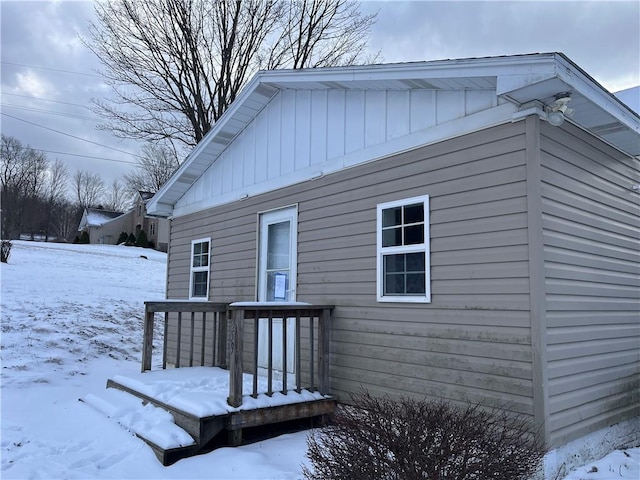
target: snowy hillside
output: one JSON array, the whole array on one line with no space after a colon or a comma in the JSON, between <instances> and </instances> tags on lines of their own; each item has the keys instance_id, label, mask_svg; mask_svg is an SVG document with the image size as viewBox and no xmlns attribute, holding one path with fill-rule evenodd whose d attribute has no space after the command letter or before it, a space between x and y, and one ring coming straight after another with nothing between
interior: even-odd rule
<instances>
[{"instance_id":1,"label":"snowy hillside","mask_svg":"<svg viewBox=\"0 0 640 480\"><path fill-rule=\"evenodd\" d=\"M169 467L162 467L149 447L131 433L78 399L105 392L106 378L118 374L125 375L139 373L144 300L163 300L166 270L166 254L132 247L49 244L15 241L8 264L0 264L1 298L1 467L0 476L4 479L108 479L171 479L182 478L237 479L300 479L306 451L306 432L300 432L237 448L221 448L208 454L182 460ZM622 451L574 471L566 480L640 479L640 448Z\"/></svg>"},{"instance_id":2,"label":"snowy hillside","mask_svg":"<svg viewBox=\"0 0 640 480\"><path fill-rule=\"evenodd\" d=\"M15 241L7 264L0 264L2 332L1 343L1 478L82 479L119 478L299 479L306 448L306 432L286 435L268 441L234 449L224 448L202 456L183 460L170 467L162 467L149 447L132 434L78 399L91 394L103 394L107 377L117 374L134 374L140 371L144 301L164 299L166 271L166 254L147 249L114 246L50 244Z\"/></svg>"}]
</instances>

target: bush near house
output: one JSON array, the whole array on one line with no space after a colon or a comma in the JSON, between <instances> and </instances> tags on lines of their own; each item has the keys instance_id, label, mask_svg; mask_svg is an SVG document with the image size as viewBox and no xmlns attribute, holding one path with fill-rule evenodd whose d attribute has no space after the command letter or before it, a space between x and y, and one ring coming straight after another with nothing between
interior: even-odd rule
<instances>
[{"instance_id":1,"label":"bush near house","mask_svg":"<svg viewBox=\"0 0 640 480\"><path fill-rule=\"evenodd\" d=\"M89 235L87 231L83 231L80 236L79 241L80 244L88 244L90 243L90 239Z\"/></svg>"},{"instance_id":2,"label":"bush near house","mask_svg":"<svg viewBox=\"0 0 640 480\"><path fill-rule=\"evenodd\" d=\"M389 480L487 480L528 480L540 467L545 451L527 418L495 408L485 408L477 404L459 407L441 400L431 401L405 398L395 401L388 397L374 398L365 392L352 396L353 406L340 406L328 426L312 434L308 439L308 455L313 469L303 468L304 477L309 480L347 479L356 480L384 479Z\"/></svg>"},{"instance_id":3,"label":"bush near house","mask_svg":"<svg viewBox=\"0 0 640 480\"><path fill-rule=\"evenodd\" d=\"M129 235L124 231L122 232L121 232L119 236L116 244L119 245L127 242Z\"/></svg>"},{"instance_id":4,"label":"bush near house","mask_svg":"<svg viewBox=\"0 0 640 480\"><path fill-rule=\"evenodd\" d=\"M134 234L132 233L130 233L127 240L126 244L127 246L131 246L135 245L136 241L136 238Z\"/></svg>"},{"instance_id":5,"label":"bush near house","mask_svg":"<svg viewBox=\"0 0 640 480\"><path fill-rule=\"evenodd\" d=\"M141 230L137 237L135 245L139 247L146 248L148 247L148 239L146 234L144 230Z\"/></svg>"}]
</instances>

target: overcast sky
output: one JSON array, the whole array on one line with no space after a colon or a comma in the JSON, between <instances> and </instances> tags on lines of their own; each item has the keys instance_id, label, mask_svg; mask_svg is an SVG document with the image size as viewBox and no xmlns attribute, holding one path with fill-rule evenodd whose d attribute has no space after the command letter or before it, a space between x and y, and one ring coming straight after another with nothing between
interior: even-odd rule
<instances>
[{"instance_id":1,"label":"overcast sky","mask_svg":"<svg viewBox=\"0 0 640 480\"><path fill-rule=\"evenodd\" d=\"M605 87L613 92L640 85L640 2L608 1L556 1L445 2L429 1L366 1L361 5L364 12L378 12L378 20L373 29L370 45L372 51L380 51L384 63L560 51L564 53ZM100 174L107 185L129 171L141 146L137 142L120 140L109 133L95 129L99 121L89 109L91 99L102 99L110 94L95 71L101 67L98 61L80 42L79 37L86 35L88 21L94 17L91 1L0 1L1 31L1 129L3 134L13 136L34 148L44 150L50 160L61 159L73 174L79 168Z\"/></svg>"}]
</instances>

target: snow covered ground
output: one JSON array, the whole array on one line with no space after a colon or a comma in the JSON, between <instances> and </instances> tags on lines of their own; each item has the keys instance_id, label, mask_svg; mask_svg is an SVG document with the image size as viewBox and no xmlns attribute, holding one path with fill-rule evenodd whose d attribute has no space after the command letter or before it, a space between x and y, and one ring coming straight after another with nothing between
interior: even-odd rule
<instances>
[{"instance_id":1,"label":"snow covered ground","mask_svg":"<svg viewBox=\"0 0 640 480\"><path fill-rule=\"evenodd\" d=\"M162 467L149 447L129 431L80 399L104 395L106 378L117 374L134 376L139 373L142 338L143 301L164 299L166 254L132 247L49 244L15 241L8 264L0 265L1 297L1 473L1 478L60 479L144 479L208 478L216 479L301 479L301 464L306 463L306 432L300 432L237 448L222 448L205 455L182 460L169 467ZM563 480L640 479L640 448L617 451L601 460L577 469Z\"/></svg>"}]
</instances>

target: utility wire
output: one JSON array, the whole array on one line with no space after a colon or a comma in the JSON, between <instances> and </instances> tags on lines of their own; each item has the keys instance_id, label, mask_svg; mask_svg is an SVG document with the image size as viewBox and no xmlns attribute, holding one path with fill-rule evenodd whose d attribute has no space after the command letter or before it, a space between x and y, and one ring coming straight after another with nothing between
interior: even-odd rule
<instances>
[{"instance_id":1,"label":"utility wire","mask_svg":"<svg viewBox=\"0 0 640 480\"><path fill-rule=\"evenodd\" d=\"M58 112L50 110L42 109L37 108L11 104L3 103L0 106L6 108L12 108L29 111L48 114L52 115L56 115L71 118L75 118L83 120L94 121L94 122L98 120L97 118L86 117L84 116L76 115L72 113L64 112Z\"/></svg>"},{"instance_id":2,"label":"utility wire","mask_svg":"<svg viewBox=\"0 0 640 480\"><path fill-rule=\"evenodd\" d=\"M87 76L101 78L104 78L99 75L87 73L68 70L45 67L40 66L17 63L12 62L2 61L1 64L8 65L24 67L29 68L33 68L46 70L70 74Z\"/></svg>"},{"instance_id":3,"label":"utility wire","mask_svg":"<svg viewBox=\"0 0 640 480\"><path fill-rule=\"evenodd\" d=\"M96 145L122 153L139 158L141 158L140 155L135 154L122 150L112 147L79 137L57 130L26 120L22 119L6 113L5 112L1 112L2 115L29 124L48 130L79 140Z\"/></svg>"},{"instance_id":4,"label":"utility wire","mask_svg":"<svg viewBox=\"0 0 640 480\"><path fill-rule=\"evenodd\" d=\"M24 98L33 99L50 102L58 103L68 105L75 106L91 110L85 105L80 104L61 101L48 99L40 97L13 93L2 91L4 92L0 92L3 95L8 95L20 97Z\"/></svg>"},{"instance_id":5,"label":"utility wire","mask_svg":"<svg viewBox=\"0 0 640 480\"><path fill-rule=\"evenodd\" d=\"M103 157L93 156L81 154L77 154L65 152L54 151L36 148L29 146L22 146L18 148L20 148L23 150L32 150L45 153L58 154L62 155L79 157L93 159L115 162L128 164L131 165L136 165L136 163L131 161L122 160Z\"/></svg>"}]
</instances>

